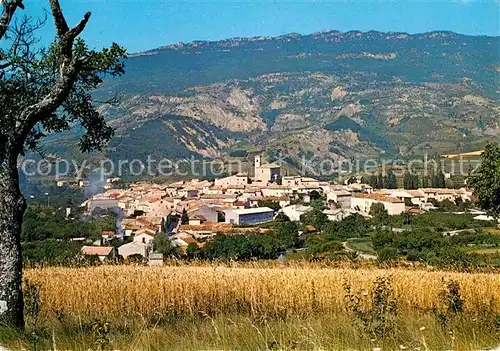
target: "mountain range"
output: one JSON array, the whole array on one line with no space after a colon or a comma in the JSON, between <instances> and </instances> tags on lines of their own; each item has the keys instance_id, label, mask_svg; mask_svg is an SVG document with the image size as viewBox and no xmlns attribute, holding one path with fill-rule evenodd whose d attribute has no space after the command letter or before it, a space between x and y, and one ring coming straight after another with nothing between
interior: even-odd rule
<instances>
[{"instance_id":1,"label":"mountain range","mask_svg":"<svg viewBox=\"0 0 500 351\"><path fill-rule=\"evenodd\" d=\"M126 60L126 74L122 77L108 79L95 94L100 100L118 94L120 104L100 106L100 111L117 132L104 154L93 154L93 159L107 156L113 159L144 159L148 156L177 159L192 157L203 159L248 157L263 152L271 158L279 156L293 168L298 169L301 157L313 155L331 160L379 158L461 152L480 149L486 141L500 138L500 37L470 36L441 31L418 34L349 31L324 31L308 35L292 34L274 37L235 38L219 41L195 41L187 44L179 43L132 55ZM48 137L44 146L46 153L53 156L82 158L76 148L76 141L82 131L76 126L72 131Z\"/></svg>"}]
</instances>

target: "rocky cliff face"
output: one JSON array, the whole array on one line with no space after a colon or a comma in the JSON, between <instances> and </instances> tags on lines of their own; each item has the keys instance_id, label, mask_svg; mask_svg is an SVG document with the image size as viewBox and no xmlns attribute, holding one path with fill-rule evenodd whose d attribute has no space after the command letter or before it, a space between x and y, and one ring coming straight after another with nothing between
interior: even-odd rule
<instances>
[{"instance_id":1,"label":"rocky cliff face","mask_svg":"<svg viewBox=\"0 0 500 351\"><path fill-rule=\"evenodd\" d=\"M499 38L464 36L448 32L435 32L418 35L398 33L326 31L305 36L292 34L275 38L238 38L215 42L199 42L172 45L134 56L127 63L127 73L123 79L107 81L99 93L120 93L122 102L117 106L102 106L101 111L116 130L116 137L107 153L116 158L158 153L158 145L167 142L173 147L159 148L164 157L182 157L191 156L211 158L231 154L234 150L263 151L284 157L294 168L305 154L327 159L369 158L428 153L450 153L480 148L484 141L500 137L499 76L500 58L496 49L500 43ZM48 145L48 151L58 155L65 152L61 145L53 140ZM128 148L131 141L139 143L135 149ZM67 135L62 144L72 145Z\"/></svg>"}]
</instances>

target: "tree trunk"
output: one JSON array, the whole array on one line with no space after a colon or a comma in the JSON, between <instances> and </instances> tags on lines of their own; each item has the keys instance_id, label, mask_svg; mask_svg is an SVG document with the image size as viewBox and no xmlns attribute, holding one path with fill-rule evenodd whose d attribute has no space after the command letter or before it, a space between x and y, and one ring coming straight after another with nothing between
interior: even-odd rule
<instances>
[{"instance_id":1,"label":"tree trunk","mask_svg":"<svg viewBox=\"0 0 500 351\"><path fill-rule=\"evenodd\" d=\"M24 329L22 282L22 265L21 246L20 241L22 220L26 205L24 198L21 193L19 187L19 179L17 165L17 158L5 153L3 159L0 159L0 323L10 327Z\"/></svg>"}]
</instances>

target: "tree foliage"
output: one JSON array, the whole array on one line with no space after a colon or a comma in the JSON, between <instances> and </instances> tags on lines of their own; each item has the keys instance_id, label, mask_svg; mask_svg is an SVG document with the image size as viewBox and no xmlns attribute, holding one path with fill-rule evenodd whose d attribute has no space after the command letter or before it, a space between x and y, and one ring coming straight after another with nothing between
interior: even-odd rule
<instances>
[{"instance_id":1,"label":"tree foliage","mask_svg":"<svg viewBox=\"0 0 500 351\"><path fill-rule=\"evenodd\" d=\"M329 222L324 226L323 231L327 240L333 240L337 241L355 237L361 237L365 236L367 232L369 227L368 222L364 217L358 214L354 214L345 218L339 222Z\"/></svg>"},{"instance_id":2,"label":"tree foliage","mask_svg":"<svg viewBox=\"0 0 500 351\"><path fill-rule=\"evenodd\" d=\"M382 203L375 203L371 205L369 213L373 218L373 221L378 225L383 225L387 224L389 220L389 216L388 212L385 207Z\"/></svg>"},{"instance_id":3,"label":"tree foliage","mask_svg":"<svg viewBox=\"0 0 500 351\"><path fill-rule=\"evenodd\" d=\"M395 173L391 170L393 169L389 169L385 177L384 178L384 187L388 189L396 189L397 187L397 179Z\"/></svg>"},{"instance_id":4,"label":"tree foliage","mask_svg":"<svg viewBox=\"0 0 500 351\"><path fill-rule=\"evenodd\" d=\"M397 187L397 178L395 174L392 170L393 169L389 169L385 175L381 172L377 174L372 174L368 180L370 186L374 188L380 189L383 188L392 189L396 189Z\"/></svg>"},{"instance_id":5,"label":"tree foliage","mask_svg":"<svg viewBox=\"0 0 500 351\"><path fill-rule=\"evenodd\" d=\"M420 186L420 182L418 174L417 174L413 172L408 172L408 171L404 173L403 185L404 189L418 189Z\"/></svg>"},{"instance_id":6,"label":"tree foliage","mask_svg":"<svg viewBox=\"0 0 500 351\"><path fill-rule=\"evenodd\" d=\"M189 217L186 209L184 208L182 212L181 219L181 224L185 225L189 224Z\"/></svg>"},{"instance_id":7,"label":"tree foliage","mask_svg":"<svg viewBox=\"0 0 500 351\"><path fill-rule=\"evenodd\" d=\"M167 233L159 233L155 238L153 242L153 247L155 252L157 252L161 253L166 257L175 257L179 255L179 251L178 248L173 246L171 241Z\"/></svg>"},{"instance_id":8,"label":"tree foliage","mask_svg":"<svg viewBox=\"0 0 500 351\"><path fill-rule=\"evenodd\" d=\"M47 239L64 240L81 237L88 238L95 240L100 239L102 231L109 231L114 232L116 224L116 214L109 210L104 217L97 219L86 221L66 217L63 211L50 207L38 205L32 205L27 208L24 217L21 238L22 242L33 242L42 241Z\"/></svg>"},{"instance_id":9,"label":"tree foliage","mask_svg":"<svg viewBox=\"0 0 500 351\"><path fill-rule=\"evenodd\" d=\"M207 259L217 259L246 260L258 258L263 259L276 259L283 250L276 239L271 235L217 235L215 239L207 243L205 247L199 252L199 257Z\"/></svg>"},{"instance_id":10,"label":"tree foliage","mask_svg":"<svg viewBox=\"0 0 500 351\"><path fill-rule=\"evenodd\" d=\"M482 161L480 166L473 174L471 178L471 183L479 200L478 202L481 207L488 212L488 214L496 218L500 217L500 145L497 143L488 143L482 155Z\"/></svg>"},{"instance_id":11,"label":"tree foliage","mask_svg":"<svg viewBox=\"0 0 500 351\"><path fill-rule=\"evenodd\" d=\"M258 206L261 207L268 207L272 209L276 212L280 210L281 208L279 202L271 200L259 200L258 202Z\"/></svg>"},{"instance_id":12,"label":"tree foliage","mask_svg":"<svg viewBox=\"0 0 500 351\"><path fill-rule=\"evenodd\" d=\"M75 262L75 260L83 244L78 242L63 240L48 239L43 241L31 242L27 242L23 243L23 258L24 262L42 262L45 264L56 264L69 265Z\"/></svg>"},{"instance_id":13,"label":"tree foliage","mask_svg":"<svg viewBox=\"0 0 500 351\"><path fill-rule=\"evenodd\" d=\"M432 173L430 180L430 183L433 188L445 188L446 184L445 181L445 177L443 172L440 166L439 165L436 171Z\"/></svg>"},{"instance_id":14,"label":"tree foliage","mask_svg":"<svg viewBox=\"0 0 500 351\"><path fill-rule=\"evenodd\" d=\"M27 149L37 150L38 141L48 133L66 130L77 121L87 132L80 138L80 148L84 151L102 148L114 132L105 122L103 118L98 112L90 93L101 83L105 75L120 75L125 72L122 60L125 56L125 50L115 43L101 51L90 49L83 40L78 38L90 19L90 13L86 13L80 23L73 28L69 28L58 1L51 0L50 5L57 32L57 40L47 48L36 48L38 43L36 32L45 21L34 21L27 16L15 21L6 33L4 38L8 43L9 49L0 51L1 64L0 78L0 103L2 107L0 125L0 133L16 151L21 153ZM4 145L0 145L0 157L6 150Z\"/></svg>"},{"instance_id":15,"label":"tree foliage","mask_svg":"<svg viewBox=\"0 0 500 351\"><path fill-rule=\"evenodd\" d=\"M56 40L48 47L43 47L36 36L37 30L44 25L45 19L36 21L27 16L15 17L16 11L24 8L23 0L3 0L1 4L0 23L0 39L2 43L0 51L0 269L0 299L7 304L0 312L0 318L9 325L20 329L24 328L22 289L21 237L21 225L26 203L19 188L18 158L28 150L38 151L39 142L46 134L70 129L74 125L79 125L84 131L78 144L82 151L101 149L113 135L113 129L106 125L104 117L100 115L91 94L103 81L105 75L117 76L124 73L123 59L126 55L125 50L116 43L100 51L91 49L79 37L87 25L91 16L89 12L85 14L79 23L72 28L68 25L58 0L49 0L50 8L56 31Z\"/></svg>"},{"instance_id":16,"label":"tree foliage","mask_svg":"<svg viewBox=\"0 0 500 351\"><path fill-rule=\"evenodd\" d=\"M316 229L321 230L326 223L328 223L328 215L324 214L322 210L317 208L313 208L313 209L305 213L300 216L300 221L305 225L311 225L315 227Z\"/></svg>"}]
</instances>

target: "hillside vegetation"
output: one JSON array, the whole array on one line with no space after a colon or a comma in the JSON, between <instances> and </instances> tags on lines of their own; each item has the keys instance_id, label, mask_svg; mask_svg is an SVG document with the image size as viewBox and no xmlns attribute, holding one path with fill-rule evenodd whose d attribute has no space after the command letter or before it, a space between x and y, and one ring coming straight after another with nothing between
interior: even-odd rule
<instances>
[{"instance_id":1,"label":"hillside vegetation","mask_svg":"<svg viewBox=\"0 0 500 351\"><path fill-rule=\"evenodd\" d=\"M295 169L303 156L314 155L321 159L338 160L356 158L371 158L474 151L483 147L486 140L500 137L498 77L500 58L496 49L500 44L499 37L467 36L449 32L436 32L414 35L399 33L326 31L309 35L292 34L274 38L237 38L214 42L197 42L173 45L134 55L127 60L127 73L124 77L107 80L96 95L120 94L121 103L117 106L102 106L101 111L116 130L116 137L105 154L114 159L141 158L149 154L172 158L198 157L211 158L230 154L235 150L261 151L266 148L275 156L279 154ZM74 155L72 145L79 132L49 140L45 147L47 151L56 155Z\"/></svg>"}]
</instances>

